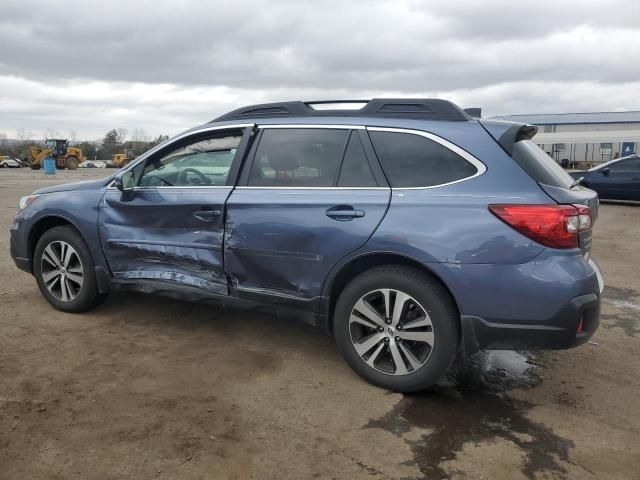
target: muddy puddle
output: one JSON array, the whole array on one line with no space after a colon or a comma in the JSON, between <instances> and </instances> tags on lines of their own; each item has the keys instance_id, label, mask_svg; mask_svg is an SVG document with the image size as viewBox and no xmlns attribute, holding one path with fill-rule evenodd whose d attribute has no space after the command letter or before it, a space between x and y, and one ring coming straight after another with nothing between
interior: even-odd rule
<instances>
[{"instance_id":1,"label":"muddy puddle","mask_svg":"<svg viewBox=\"0 0 640 480\"><path fill-rule=\"evenodd\" d=\"M530 388L539 382L539 374L542 368L531 355L525 352L505 351L479 352L466 361L454 366L450 375L429 391L404 396L394 409L381 418L370 422L366 427L384 429L404 438L411 448L414 456L414 462L428 480L449 478L457 474L446 467L445 463L455 458L467 442L477 443L504 440L512 442L523 451L525 458L521 468L524 475L532 479L540 472L553 472L562 477L566 472L560 461L569 461L569 453L573 446L573 442L557 435L543 425L530 420L526 415L532 404L511 398L506 393L514 388ZM423 433L417 436L410 433L413 428Z\"/></svg>"}]
</instances>

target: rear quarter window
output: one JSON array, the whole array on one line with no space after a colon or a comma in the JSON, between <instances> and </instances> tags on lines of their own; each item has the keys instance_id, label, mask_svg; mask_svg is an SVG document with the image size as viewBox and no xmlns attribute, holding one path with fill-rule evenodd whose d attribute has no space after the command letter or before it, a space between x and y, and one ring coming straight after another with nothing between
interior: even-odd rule
<instances>
[{"instance_id":1,"label":"rear quarter window","mask_svg":"<svg viewBox=\"0 0 640 480\"><path fill-rule=\"evenodd\" d=\"M554 160L531 140L521 140L514 143L512 157L528 175L541 184L563 188L568 188L572 185L573 181L572 177Z\"/></svg>"},{"instance_id":2,"label":"rear quarter window","mask_svg":"<svg viewBox=\"0 0 640 480\"><path fill-rule=\"evenodd\" d=\"M448 148L423 136L410 133L379 131L369 131L371 138L386 175L393 188L429 187L447 184L471 177L478 173L478 168Z\"/></svg>"}]
</instances>

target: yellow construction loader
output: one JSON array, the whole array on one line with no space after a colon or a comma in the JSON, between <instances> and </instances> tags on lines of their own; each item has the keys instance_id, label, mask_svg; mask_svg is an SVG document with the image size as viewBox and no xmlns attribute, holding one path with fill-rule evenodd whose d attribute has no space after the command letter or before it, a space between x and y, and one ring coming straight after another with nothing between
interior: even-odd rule
<instances>
[{"instance_id":1,"label":"yellow construction loader","mask_svg":"<svg viewBox=\"0 0 640 480\"><path fill-rule=\"evenodd\" d=\"M30 168L36 170L42 168L44 159L48 157L53 157L56 161L56 168L73 170L77 169L79 164L86 160L81 149L74 147L68 147L68 140L56 139L47 139L45 142L46 148L41 148L30 145L29 152L31 157L30 162Z\"/></svg>"},{"instance_id":2,"label":"yellow construction loader","mask_svg":"<svg viewBox=\"0 0 640 480\"><path fill-rule=\"evenodd\" d=\"M136 154L135 150L131 149L127 149L126 152L114 154L112 157L111 166L115 168L120 168L126 166L130 162L136 158Z\"/></svg>"}]
</instances>

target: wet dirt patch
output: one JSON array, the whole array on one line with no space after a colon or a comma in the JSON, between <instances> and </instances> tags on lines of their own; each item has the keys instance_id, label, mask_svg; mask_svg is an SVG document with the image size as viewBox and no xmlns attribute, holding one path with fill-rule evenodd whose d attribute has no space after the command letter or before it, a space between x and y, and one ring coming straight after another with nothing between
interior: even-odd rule
<instances>
[{"instance_id":1,"label":"wet dirt patch","mask_svg":"<svg viewBox=\"0 0 640 480\"><path fill-rule=\"evenodd\" d=\"M634 315L625 313L625 314L601 314L602 323L602 327L607 329L614 328L621 328L627 336L633 337L640 332L640 315Z\"/></svg>"},{"instance_id":2,"label":"wet dirt patch","mask_svg":"<svg viewBox=\"0 0 640 480\"><path fill-rule=\"evenodd\" d=\"M603 293L603 299L609 301L615 301L613 300L622 301L627 301L631 299L640 295L640 293L635 290L626 288L618 288L610 286L605 286Z\"/></svg>"},{"instance_id":3,"label":"wet dirt patch","mask_svg":"<svg viewBox=\"0 0 640 480\"><path fill-rule=\"evenodd\" d=\"M603 295L603 301L609 305L613 306L619 312L615 313L602 313L601 318L603 327L608 329L613 328L621 328L627 336L633 337L640 332L640 295L637 291L630 289L624 289L606 286L604 290Z\"/></svg>"},{"instance_id":4,"label":"wet dirt patch","mask_svg":"<svg viewBox=\"0 0 640 480\"><path fill-rule=\"evenodd\" d=\"M405 395L392 411L381 418L370 422L366 427L384 429L402 438L414 428L428 432L415 441L410 434L405 439L412 449L415 463L426 479L446 479L454 472L446 470L443 464L454 459L467 442L477 443L494 441L500 439L510 441L523 451L525 460L521 468L523 474L533 480L537 473L548 472L565 475L566 470L559 461L569 462L569 453L574 445L572 441L559 436L543 425L530 420L526 414L533 405L527 402L510 398L505 392L515 388L528 388L540 382L536 371L539 367L530 355L512 351L480 352L465 362L455 366L450 374L434 388L417 394Z\"/></svg>"}]
</instances>

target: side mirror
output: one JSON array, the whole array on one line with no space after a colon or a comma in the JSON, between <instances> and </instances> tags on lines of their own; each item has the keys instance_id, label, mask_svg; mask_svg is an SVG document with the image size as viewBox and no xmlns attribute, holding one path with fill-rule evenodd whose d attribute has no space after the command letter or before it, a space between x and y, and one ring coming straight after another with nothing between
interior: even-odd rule
<instances>
[{"instance_id":1,"label":"side mirror","mask_svg":"<svg viewBox=\"0 0 640 480\"><path fill-rule=\"evenodd\" d=\"M603 175L608 177L610 173L610 168L608 167L602 169L602 173Z\"/></svg>"},{"instance_id":2,"label":"side mirror","mask_svg":"<svg viewBox=\"0 0 640 480\"><path fill-rule=\"evenodd\" d=\"M135 179L133 171L127 170L117 174L114 179L114 185L122 192L131 192L135 185Z\"/></svg>"}]
</instances>

